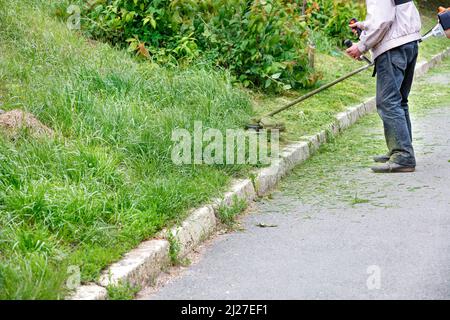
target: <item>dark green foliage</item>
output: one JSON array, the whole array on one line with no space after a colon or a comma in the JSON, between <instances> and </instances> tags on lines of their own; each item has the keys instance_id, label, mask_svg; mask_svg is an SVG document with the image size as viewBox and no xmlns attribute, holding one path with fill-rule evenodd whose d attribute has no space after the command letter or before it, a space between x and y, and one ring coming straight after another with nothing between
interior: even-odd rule
<instances>
[{"instance_id":1,"label":"dark green foliage","mask_svg":"<svg viewBox=\"0 0 450 320\"><path fill-rule=\"evenodd\" d=\"M92 7L85 7L84 11L85 19L83 25L84 30L94 38L103 39L115 44L124 45L128 43L130 49L145 57L150 57L158 63L189 63L200 56L218 66L228 68L243 85L269 89L287 89L308 86L314 83L316 78L308 63L308 57L306 49L308 32L305 17L301 17L301 6L295 1L281 1L275 0L255 1L233 0L190 0L178 1L158 0L154 1L146 0L107 0L99 1Z\"/></svg>"},{"instance_id":2,"label":"dark green foliage","mask_svg":"<svg viewBox=\"0 0 450 320\"><path fill-rule=\"evenodd\" d=\"M324 35L335 41L335 43L341 45L344 39L354 37L351 31L352 30L348 27L350 19L355 18L359 20L363 20L365 13L364 1L332 0L307 0L308 6L306 13L308 16L308 24L311 29L319 31Z\"/></svg>"},{"instance_id":3,"label":"dark green foliage","mask_svg":"<svg viewBox=\"0 0 450 320\"><path fill-rule=\"evenodd\" d=\"M138 55L165 65L186 65L196 61L230 69L235 79L245 86L277 91L312 86L320 78L310 65L308 55L308 45L315 44L320 50L333 51L336 45L341 46L344 39L353 36L347 24L352 17L362 19L364 15L364 1L338 0L287 0L96 0L86 1L77 0L78 4L82 4L82 28L90 37L128 48ZM68 19L64 8L68 5L67 0L62 0L54 9L55 14L64 19Z\"/></svg>"}]
</instances>

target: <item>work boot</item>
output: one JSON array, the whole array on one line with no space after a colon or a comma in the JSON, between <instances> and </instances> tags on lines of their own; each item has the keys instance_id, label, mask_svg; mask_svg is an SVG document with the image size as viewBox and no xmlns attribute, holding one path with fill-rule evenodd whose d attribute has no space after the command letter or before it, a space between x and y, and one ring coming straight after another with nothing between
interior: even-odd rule
<instances>
[{"instance_id":1,"label":"work boot","mask_svg":"<svg viewBox=\"0 0 450 320\"><path fill-rule=\"evenodd\" d=\"M386 155L377 155L379 156L374 156L373 159L375 162L381 163L385 163L389 161L390 160L390 156Z\"/></svg>"},{"instance_id":2,"label":"work boot","mask_svg":"<svg viewBox=\"0 0 450 320\"><path fill-rule=\"evenodd\" d=\"M408 166L404 166L396 163L390 162L385 163L385 164L371 168L373 172L378 173L400 173L413 172L415 171L415 167Z\"/></svg>"}]
</instances>

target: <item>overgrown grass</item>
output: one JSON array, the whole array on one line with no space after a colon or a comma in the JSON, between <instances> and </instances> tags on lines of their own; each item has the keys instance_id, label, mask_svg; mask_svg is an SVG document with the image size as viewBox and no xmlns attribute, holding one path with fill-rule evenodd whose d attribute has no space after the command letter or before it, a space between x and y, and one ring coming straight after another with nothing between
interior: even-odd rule
<instances>
[{"instance_id":1,"label":"overgrown grass","mask_svg":"<svg viewBox=\"0 0 450 320\"><path fill-rule=\"evenodd\" d=\"M103 268L127 251L165 226L182 218L189 209L219 195L232 177L246 172L245 166L175 166L170 159L172 128L186 128L191 131L194 120L203 121L203 126L222 129L240 127L250 118L252 111L248 96L231 86L229 74L200 67L178 70L170 70L139 62L125 52L116 50L105 44L87 41L79 35L68 30L65 25L48 17L47 6L39 1L0 1L0 78L3 110L20 108L30 112L56 131L56 137L37 140L25 136L14 142L0 138L0 299L51 299L64 297L68 265L80 266L82 282L95 280Z\"/></svg>"}]
</instances>

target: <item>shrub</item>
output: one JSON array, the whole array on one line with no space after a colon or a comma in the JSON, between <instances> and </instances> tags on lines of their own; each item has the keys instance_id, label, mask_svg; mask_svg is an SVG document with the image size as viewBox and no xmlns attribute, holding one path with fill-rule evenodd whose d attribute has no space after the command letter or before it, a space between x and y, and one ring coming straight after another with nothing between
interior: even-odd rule
<instances>
[{"instance_id":1,"label":"shrub","mask_svg":"<svg viewBox=\"0 0 450 320\"><path fill-rule=\"evenodd\" d=\"M237 1L241 4L224 8L217 13L205 27L204 33L208 49L217 55L215 60L221 65L230 69L245 86L252 84L258 87L268 88L273 87L282 87L286 89L308 86L312 84L311 77L313 70L309 69L306 51L307 25L299 13L299 7L294 3L285 3L281 1L264 1L247 2Z\"/></svg>"},{"instance_id":2,"label":"shrub","mask_svg":"<svg viewBox=\"0 0 450 320\"><path fill-rule=\"evenodd\" d=\"M287 89L311 85L314 81L313 71L309 68L306 49L307 25L301 14L301 8L297 1L281 0L163 0L100 0L92 7L85 7L83 28L90 36L123 46L127 44L131 51L160 63L187 64L200 56L218 66L230 69L238 80L245 85L268 89Z\"/></svg>"},{"instance_id":3,"label":"shrub","mask_svg":"<svg viewBox=\"0 0 450 320\"><path fill-rule=\"evenodd\" d=\"M308 18L308 24L311 29L315 30L319 30L325 35L336 41L336 43L342 44L342 41L353 36L349 27L348 28L349 22L352 18L357 18L358 20L362 20L364 16L363 5L363 1L335 0L308 0L306 13Z\"/></svg>"}]
</instances>

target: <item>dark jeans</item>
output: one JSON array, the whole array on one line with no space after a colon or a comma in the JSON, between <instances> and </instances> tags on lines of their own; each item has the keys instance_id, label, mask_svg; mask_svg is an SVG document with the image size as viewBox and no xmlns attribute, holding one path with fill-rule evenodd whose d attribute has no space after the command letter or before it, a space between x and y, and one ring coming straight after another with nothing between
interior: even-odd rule
<instances>
[{"instance_id":1,"label":"dark jeans","mask_svg":"<svg viewBox=\"0 0 450 320\"><path fill-rule=\"evenodd\" d=\"M389 151L390 161L405 166L415 166L416 164L413 146L412 145L412 134L408 103L408 97L411 89L418 52L418 43L415 41L390 50L376 58L377 86L377 110L383 122L385 138Z\"/></svg>"}]
</instances>

